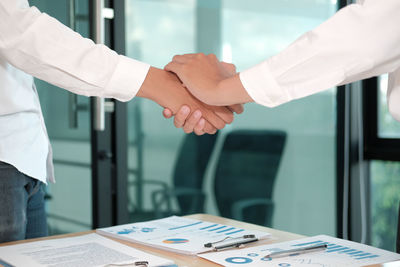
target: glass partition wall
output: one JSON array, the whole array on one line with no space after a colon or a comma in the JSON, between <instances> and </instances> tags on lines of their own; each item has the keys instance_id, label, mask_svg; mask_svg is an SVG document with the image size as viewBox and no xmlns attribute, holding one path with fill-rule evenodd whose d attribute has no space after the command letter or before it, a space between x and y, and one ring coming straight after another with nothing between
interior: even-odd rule
<instances>
[{"instance_id":1,"label":"glass partition wall","mask_svg":"<svg viewBox=\"0 0 400 267\"><path fill-rule=\"evenodd\" d=\"M90 120L90 98L76 95L40 80L36 79L35 83L38 90L43 113L53 150L56 183L46 186L48 198L46 203L48 216L49 234L56 234L88 230L92 228L91 183L91 143ZM30 5L35 6L40 10L47 13L78 32L85 37L89 37L90 26L89 21L89 1L65 0L61 1L41 0L30 0Z\"/></svg>"},{"instance_id":2,"label":"glass partition wall","mask_svg":"<svg viewBox=\"0 0 400 267\"><path fill-rule=\"evenodd\" d=\"M268 225L279 229L309 235L322 233L336 235L336 153L336 89L332 89L310 97L288 103L273 109L251 104L246 104L244 114L237 116L233 124L220 131L213 141L203 139L191 147L187 136L180 129L175 129L172 122L162 118L162 108L146 100L137 99L128 103L129 153L129 208L132 222L174 213L201 212L221 215L221 206L217 206L218 198L214 189L217 170L223 150L230 134L238 131L271 130L285 133L286 138L272 186L260 190L271 190L273 203L272 222ZM224 60L236 64L239 72L279 52L303 33L318 25L332 15L338 7L335 0L302 0L294 1L236 0L126 0L126 47L127 55L161 68L176 54L199 52L214 53ZM178 182L183 183L186 189L194 179L201 192L200 204L193 209L184 208L185 203L191 202L199 196L178 188ZM197 166L182 171L182 162L188 161L193 156ZM236 182L245 191L251 181L244 174L242 179ZM208 154L203 151L208 144L213 150ZM228 164L223 166L228 170L235 167ZM230 190L232 186L226 186L226 190ZM187 178L181 172L188 173ZM227 206L222 209L232 209Z\"/></svg>"}]
</instances>

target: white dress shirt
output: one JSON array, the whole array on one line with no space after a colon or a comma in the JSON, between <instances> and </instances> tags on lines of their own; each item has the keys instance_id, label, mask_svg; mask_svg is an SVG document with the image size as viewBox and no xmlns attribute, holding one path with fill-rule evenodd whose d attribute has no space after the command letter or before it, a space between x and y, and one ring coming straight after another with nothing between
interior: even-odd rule
<instances>
[{"instance_id":1,"label":"white dress shirt","mask_svg":"<svg viewBox=\"0 0 400 267\"><path fill-rule=\"evenodd\" d=\"M29 7L28 0L0 0L0 161L11 164L23 173L44 182L54 180L51 149L45 127L37 93L33 83L33 76L78 94L92 96L110 97L125 101L134 97L142 84L148 72L149 65L118 55L104 45L96 45L92 41L81 36L53 18L41 12L35 7Z\"/></svg>"},{"instance_id":2,"label":"white dress shirt","mask_svg":"<svg viewBox=\"0 0 400 267\"><path fill-rule=\"evenodd\" d=\"M270 107L276 106L289 101L307 96L335 86L344 84L382 74L389 73L389 86L387 95L389 110L396 119L400 121L400 0L364 0L341 9L331 18L313 30L303 35L282 52L240 74L241 81L248 93L257 103Z\"/></svg>"}]
</instances>

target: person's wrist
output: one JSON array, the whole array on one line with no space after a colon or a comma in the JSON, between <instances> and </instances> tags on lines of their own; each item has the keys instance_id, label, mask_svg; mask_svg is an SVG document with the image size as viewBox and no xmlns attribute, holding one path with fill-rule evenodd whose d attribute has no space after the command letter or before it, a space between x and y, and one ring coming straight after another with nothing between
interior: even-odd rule
<instances>
[{"instance_id":1,"label":"person's wrist","mask_svg":"<svg viewBox=\"0 0 400 267\"><path fill-rule=\"evenodd\" d=\"M214 91L212 97L210 94L209 98L213 102L209 104L211 105L220 106L225 106L228 104L225 104L232 101L232 88L229 88L229 83L230 85L229 79L231 79L231 77L220 80L217 84L216 88Z\"/></svg>"},{"instance_id":2,"label":"person's wrist","mask_svg":"<svg viewBox=\"0 0 400 267\"><path fill-rule=\"evenodd\" d=\"M239 74L234 75L234 76L221 80L218 84L215 97L215 101L214 105L226 106L236 104L242 104L250 102L253 102L253 99L250 97L240 81Z\"/></svg>"},{"instance_id":3,"label":"person's wrist","mask_svg":"<svg viewBox=\"0 0 400 267\"><path fill-rule=\"evenodd\" d=\"M146 98L155 102L160 103L156 100L158 100L158 95L156 91L158 90L158 84L161 78L162 71L156 68L152 67L151 66L144 81L137 94L138 97Z\"/></svg>"},{"instance_id":4,"label":"person's wrist","mask_svg":"<svg viewBox=\"0 0 400 267\"><path fill-rule=\"evenodd\" d=\"M192 102L188 96L187 91L182 87L181 83L175 74L170 73L164 70L159 69L154 67L151 67L145 80L137 95L137 96L149 99L163 107L171 110L174 116L182 104L186 104L190 106ZM187 100L187 103L183 102Z\"/></svg>"}]
</instances>

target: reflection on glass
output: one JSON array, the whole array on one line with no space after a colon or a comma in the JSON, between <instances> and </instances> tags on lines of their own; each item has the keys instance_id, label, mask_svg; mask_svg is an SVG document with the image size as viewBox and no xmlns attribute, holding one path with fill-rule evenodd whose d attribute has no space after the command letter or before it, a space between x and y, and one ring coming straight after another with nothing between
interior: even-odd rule
<instances>
[{"instance_id":1,"label":"reflection on glass","mask_svg":"<svg viewBox=\"0 0 400 267\"><path fill-rule=\"evenodd\" d=\"M35 79L35 83L40 97L40 101L49 136L53 149L53 154L56 183L47 185L47 192L50 197L46 202L46 210L48 217L49 234L54 234L83 231L91 229L91 160L89 108L89 98L81 96L76 96L76 107L77 127L71 128L70 120L73 115L69 111L73 94L40 80ZM68 0L61 1L41 0L31 0L30 4L49 14L64 24L73 28L85 37L89 37L89 6L88 1Z\"/></svg>"},{"instance_id":2,"label":"reflection on glass","mask_svg":"<svg viewBox=\"0 0 400 267\"><path fill-rule=\"evenodd\" d=\"M370 176L371 182L370 186L371 194L371 241L373 246L388 250L395 251L397 227L397 221L398 209L400 201L400 181L399 177L400 169L400 162L378 161L371 161L370 168Z\"/></svg>"},{"instance_id":3,"label":"reflection on glass","mask_svg":"<svg viewBox=\"0 0 400 267\"><path fill-rule=\"evenodd\" d=\"M275 1L267 0L223 0L223 45L232 47L232 56L233 62L237 64L242 68L248 68L281 51L303 33L316 27L333 14L336 10L336 3L326 0Z\"/></svg>"},{"instance_id":4,"label":"reflection on glass","mask_svg":"<svg viewBox=\"0 0 400 267\"><path fill-rule=\"evenodd\" d=\"M127 46L128 56L162 67L176 54L191 52L202 52L197 49L206 43L204 39L199 42L198 37L207 38L209 43L220 40L219 46L214 52L227 61L231 61L236 64L239 70L243 70L279 52L303 33L317 26L332 15L336 10L336 1L326 0L275 1L255 0L227 0L218 5L213 1L204 1L162 0L158 1L128 0L126 4L127 14L126 18ZM214 149L214 153L208 159L208 165L202 186L206 196L204 213L219 214L215 204L213 185L215 167L224 138L230 131L239 129L280 130L286 133L287 138L273 191L273 200L275 204L272 225L276 228L309 235L324 233L335 235L335 169L336 89L328 91L272 109L252 104L246 106L245 114L236 117L235 122L221 131ZM135 99L128 104L129 112L129 134L130 200L129 207L134 221L150 216L156 207L152 206L152 192L166 187L173 188L175 168L180 160L181 146L187 139L181 130L174 129L172 122L162 118L161 109L149 101ZM216 32L198 25L212 20L198 10L208 5L214 17L217 14L221 29L219 39L212 35ZM179 210L179 205L176 200L171 204ZM246 177L242 177L244 191L246 186ZM188 151L187 157L192 156Z\"/></svg>"},{"instance_id":5,"label":"reflection on glass","mask_svg":"<svg viewBox=\"0 0 400 267\"><path fill-rule=\"evenodd\" d=\"M379 88L378 93L378 137L385 138L400 138L400 123L393 118L389 112L387 103L387 99L386 94L387 96L388 80L388 75L383 75L378 78L379 83L378 84Z\"/></svg>"},{"instance_id":6,"label":"reflection on glass","mask_svg":"<svg viewBox=\"0 0 400 267\"><path fill-rule=\"evenodd\" d=\"M136 221L153 218L154 213L145 211L152 209L151 193L164 188L170 184L175 158L178 152L178 147L183 134L172 126L172 122L163 119L160 107L152 102L141 99L135 99L128 103L128 111L129 157L128 161L129 173L129 195L131 200L127 207L134 215L131 220ZM148 1L128 0L126 4L126 23L127 55L161 68L171 59L174 54L193 52L195 45L195 34L193 30L195 26L195 1Z\"/></svg>"}]
</instances>

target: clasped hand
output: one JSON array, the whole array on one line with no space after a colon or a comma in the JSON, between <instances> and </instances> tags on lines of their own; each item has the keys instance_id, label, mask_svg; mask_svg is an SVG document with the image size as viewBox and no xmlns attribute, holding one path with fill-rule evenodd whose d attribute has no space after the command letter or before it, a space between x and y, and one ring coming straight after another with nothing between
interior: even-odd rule
<instances>
[{"instance_id":1,"label":"clasped hand","mask_svg":"<svg viewBox=\"0 0 400 267\"><path fill-rule=\"evenodd\" d=\"M167 99L162 99L154 100L161 105L165 107L163 114L165 118L170 118L174 115L174 125L178 128L183 128L185 133L195 132L198 136L205 133L214 134L216 130L224 128L226 124L230 124L234 118L233 112L238 114L242 113L244 109L242 104L237 104L228 98L233 104L224 105L223 95L219 95L218 85L221 81L236 76L236 67L232 64L221 62L214 55L195 54L177 55L164 69L176 75L166 76L168 82L164 83L163 86L169 92L168 96L164 95ZM175 92L169 85L169 81L172 85L177 82L179 82L179 92ZM178 102L182 103L178 111L176 107ZM177 80L176 74L179 78Z\"/></svg>"}]
</instances>

